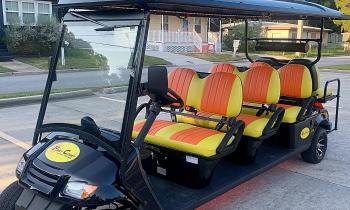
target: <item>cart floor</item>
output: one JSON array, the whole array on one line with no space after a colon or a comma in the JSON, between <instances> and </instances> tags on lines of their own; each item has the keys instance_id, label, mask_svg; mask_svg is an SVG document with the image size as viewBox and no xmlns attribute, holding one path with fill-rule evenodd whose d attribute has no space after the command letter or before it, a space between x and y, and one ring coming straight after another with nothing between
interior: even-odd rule
<instances>
[{"instance_id":1,"label":"cart floor","mask_svg":"<svg viewBox=\"0 0 350 210\"><path fill-rule=\"evenodd\" d=\"M271 145L262 145L257 156L255 163L247 165L242 165L236 164L228 160L223 160L220 162L215 170L214 175L209 186L201 189L194 189L183 186L159 177L150 176L150 180L153 188L158 198L164 209L193 209L209 201L244 182L282 162L300 153L304 149L302 148L293 150Z\"/></svg>"}]
</instances>

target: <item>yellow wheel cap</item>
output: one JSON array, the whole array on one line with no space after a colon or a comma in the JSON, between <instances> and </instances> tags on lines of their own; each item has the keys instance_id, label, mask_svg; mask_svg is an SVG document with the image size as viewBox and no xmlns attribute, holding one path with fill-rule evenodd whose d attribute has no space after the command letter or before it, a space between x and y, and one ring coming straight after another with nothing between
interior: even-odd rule
<instances>
[{"instance_id":1,"label":"yellow wheel cap","mask_svg":"<svg viewBox=\"0 0 350 210\"><path fill-rule=\"evenodd\" d=\"M303 129L300 134L301 139L304 140L308 138L310 134L310 128L307 127Z\"/></svg>"}]
</instances>

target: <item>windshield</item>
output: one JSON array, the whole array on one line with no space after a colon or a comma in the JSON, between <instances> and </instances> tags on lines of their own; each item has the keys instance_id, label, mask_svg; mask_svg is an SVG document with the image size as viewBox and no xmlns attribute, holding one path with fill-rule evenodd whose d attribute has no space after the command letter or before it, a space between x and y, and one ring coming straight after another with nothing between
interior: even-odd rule
<instances>
[{"instance_id":1,"label":"windshield","mask_svg":"<svg viewBox=\"0 0 350 210\"><path fill-rule=\"evenodd\" d=\"M92 22L78 19L80 21L65 21L66 29L59 59L57 65L57 81L53 82L52 89L44 119L44 124L51 123L67 123L80 125L80 120L84 117L88 116L95 120L98 126L119 131L121 130L127 94L129 80L132 69L131 65L133 60L138 30L138 26L130 23L128 27L123 20L123 25L119 27L120 23L117 21Z\"/></svg>"}]
</instances>

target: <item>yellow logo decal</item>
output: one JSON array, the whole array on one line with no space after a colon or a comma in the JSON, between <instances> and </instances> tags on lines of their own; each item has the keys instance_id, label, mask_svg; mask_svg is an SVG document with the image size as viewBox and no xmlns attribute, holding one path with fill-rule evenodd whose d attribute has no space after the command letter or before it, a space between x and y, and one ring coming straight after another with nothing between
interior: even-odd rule
<instances>
[{"instance_id":1,"label":"yellow logo decal","mask_svg":"<svg viewBox=\"0 0 350 210\"><path fill-rule=\"evenodd\" d=\"M307 128L304 128L301 132L300 136L302 140L304 140L308 138L310 134L310 128L306 127Z\"/></svg>"},{"instance_id":2,"label":"yellow logo decal","mask_svg":"<svg viewBox=\"0 0 350 210\"><path fill-rule=\"evenodd\" d=\"M52 145L48 148L47 149L45 153L46 158L54 162L64 163L69 162L74 160L78 157L80 153L80 149L76 144L68 142L63 142Z\"/></svg>"}]
</instances>

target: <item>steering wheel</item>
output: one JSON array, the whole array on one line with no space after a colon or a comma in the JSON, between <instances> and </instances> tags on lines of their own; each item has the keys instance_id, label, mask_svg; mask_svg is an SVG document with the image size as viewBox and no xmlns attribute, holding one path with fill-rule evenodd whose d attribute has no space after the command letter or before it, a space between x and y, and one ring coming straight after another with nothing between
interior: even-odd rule
<instances>
[{"instance_id":1,"label":"steering wheel","mask_svg":"<svg viewBox=\"0 0 350 210\"><path fill-rule=\"evenodd\" d=\"M173 108L183 108L184 106L184 102L182 98L173 90L169 88L168 87L167 94L162 96L161 97L160 101L161 99L162 106L169 106Z\"/></svg>"}]
</instances>

